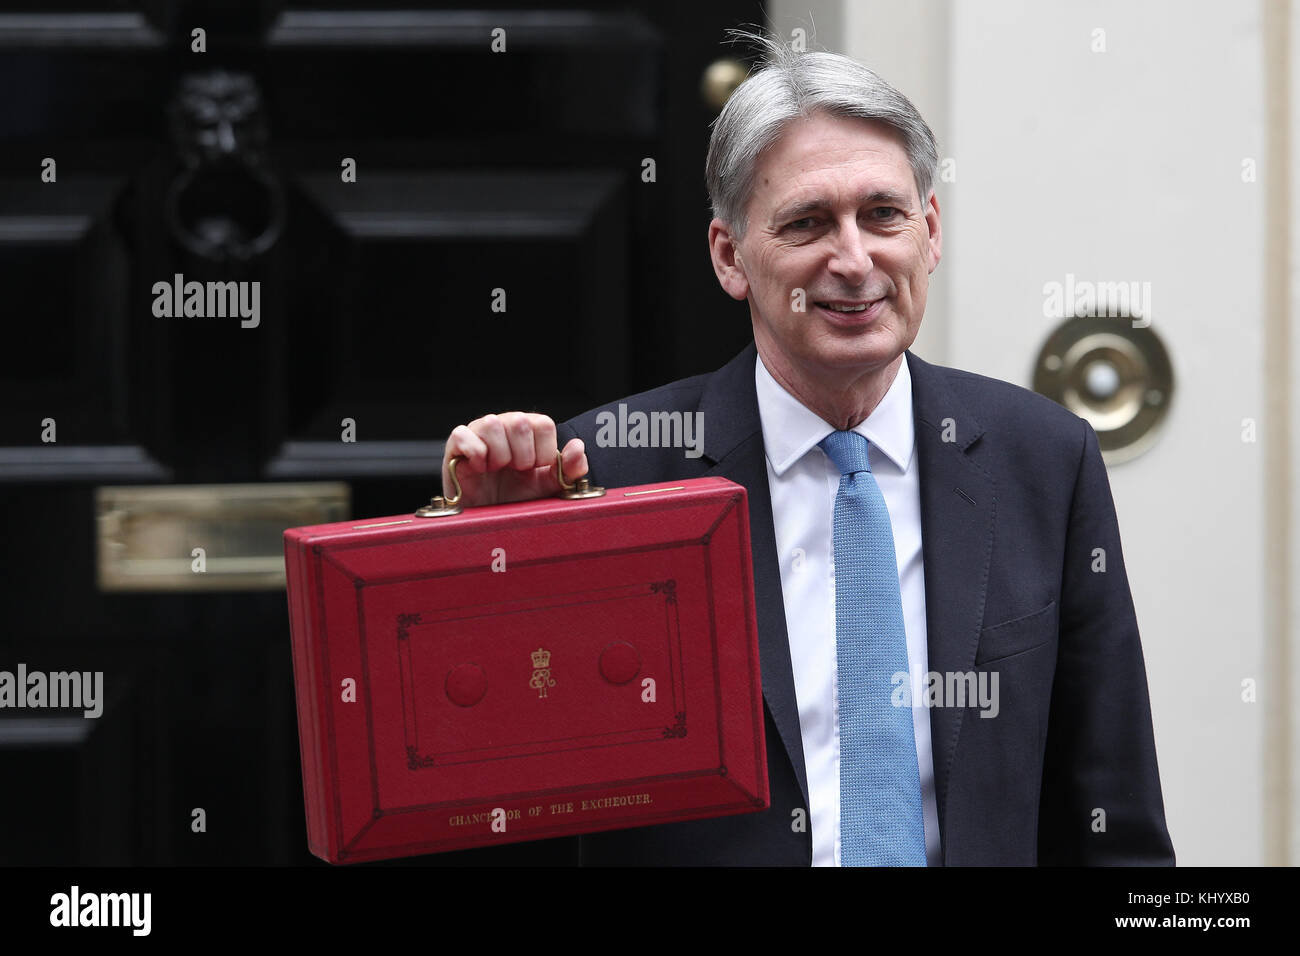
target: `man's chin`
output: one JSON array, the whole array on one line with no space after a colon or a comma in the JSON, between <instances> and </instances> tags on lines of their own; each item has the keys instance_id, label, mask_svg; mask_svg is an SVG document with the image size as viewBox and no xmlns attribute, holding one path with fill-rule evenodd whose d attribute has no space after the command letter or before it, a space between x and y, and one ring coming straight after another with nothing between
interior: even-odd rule
<instances>
[{"instance_id":1,"label":"man's chin","mask_svg":"<svg viewBox=\"0 0 1300 956\"><path fill-rule=\"evenodd\" d=\"M770 329L761 328L755 323L755 338L761 352L769 356L769 366L773 360L786 367L803 368L806 374L862 373L885 368L900 357L916 336L901 334L893 323L872 325L849 333L842 329L821 328L812 330L813 335L791 341L772 334Z\"/></svg>"},{"instance_id":2,"label":"man's chin","mask_svg":"<svg viewBox=\"0 0 1300 956\"><path fill-rule=\"evenodd\" d=\"M911 343L895 334L892 329L879 329L860 333L853 336L829 336L813 344L812 353L807 357L814 363L827 368L844 369L858 368L864 370L874 367L886 367L901 356Z\"/></svg>"}]
</instances>

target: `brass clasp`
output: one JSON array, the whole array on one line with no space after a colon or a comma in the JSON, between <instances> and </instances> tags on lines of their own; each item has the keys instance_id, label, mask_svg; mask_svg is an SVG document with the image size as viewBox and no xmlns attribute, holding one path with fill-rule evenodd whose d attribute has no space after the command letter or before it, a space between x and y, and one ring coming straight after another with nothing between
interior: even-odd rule
<instances>
[{"instance_id":1,"label":"brass clasp","mask_svg":"<svg viewBox=\"0 0 1300 956\"><path fill-rule=\"evenodd\" d=\"M434 496L428 505L423 506L415 511L415 516L423 518L446 516L457 514L463 510L460 503L462 496L462 490L456 474L457 463L462 460L462 456L453 456L448 463L448 470L452 485L455 491L454 495L446 497L442 495Z\"/></svg>"},{"instance_id":2,"label":"brass clasp","mask_svg":"<svg viewBox=\"0 0 1300 956\"><path fill-rule=\"evenodd\" d=\"M562 450L557 450L555 472L562 490L560 497L567 499L578 499L598 497L606 495L603 487L590 485L588 477L584 476L576 479L572 484L566 482L563 471L562 462Z\"/></svg>"}]
</instances>

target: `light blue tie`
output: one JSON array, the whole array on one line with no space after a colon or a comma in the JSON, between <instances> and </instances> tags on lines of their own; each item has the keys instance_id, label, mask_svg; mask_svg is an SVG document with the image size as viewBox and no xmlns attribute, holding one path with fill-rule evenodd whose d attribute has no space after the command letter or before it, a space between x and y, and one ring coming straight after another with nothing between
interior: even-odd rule
<instances>
[{"instance_id":1,"label":"light blue tie","mask_svg":"<svg viewBox=\"0 0 1300 956\"><path fill-rule=\"evenodd\" d=\"M854 431L835 431L819 444L842 473L833 512L840 759L841 864L845 866L926 866L923 812L911 706L893 706L894 675L908 673L907 649L892 528L886 504L868 463L869 440Z\"/></svg>"}]
</instances>

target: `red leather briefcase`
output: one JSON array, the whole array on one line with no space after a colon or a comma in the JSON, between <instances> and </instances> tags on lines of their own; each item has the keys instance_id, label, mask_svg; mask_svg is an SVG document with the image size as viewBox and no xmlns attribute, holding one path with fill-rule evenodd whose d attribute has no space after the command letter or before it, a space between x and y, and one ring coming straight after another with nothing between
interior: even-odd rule
<instances>
[{"instance_id":1,"label":"red leather briefcase","mask_svg":"<svg viewBox=\"0 0 1300 956\"><path fill-rule=\"evenodd\" d=\"M429 517L404 515L291 529L284 533L293 655L309 849L327 862L355 862L762 810L769 806L746 490L723 478L704 478L610 490L601 497L540 499Z\"/></svg>"}]
</instances>

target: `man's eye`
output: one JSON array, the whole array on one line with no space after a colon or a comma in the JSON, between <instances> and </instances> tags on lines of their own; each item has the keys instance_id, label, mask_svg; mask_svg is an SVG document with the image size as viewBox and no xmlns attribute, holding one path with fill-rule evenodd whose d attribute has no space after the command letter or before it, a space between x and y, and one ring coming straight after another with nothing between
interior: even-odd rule
<instances>
[{"instance_id":1,"label":"man's eye","mask_svg":"<svg viewBox=\"0 0 1300 956\"><path fill-rule=\"evenodd\" d=\"M900 210L894 207L877 207L872 210L872 218L883 221L893 218L897 215L901 215Z\"/></svg>"},{"instance_id":2,"label":"man's eye","mask_svg":"<svg viewBox=\"0 0 1300 956\"><path fill-rule=\"evenodd\" d=\"M815 224L815 220L811 217L805 217L800 219L793 221L788 224L790 228L801 229L811 228Z\"/></svg>"}]
</instances>

